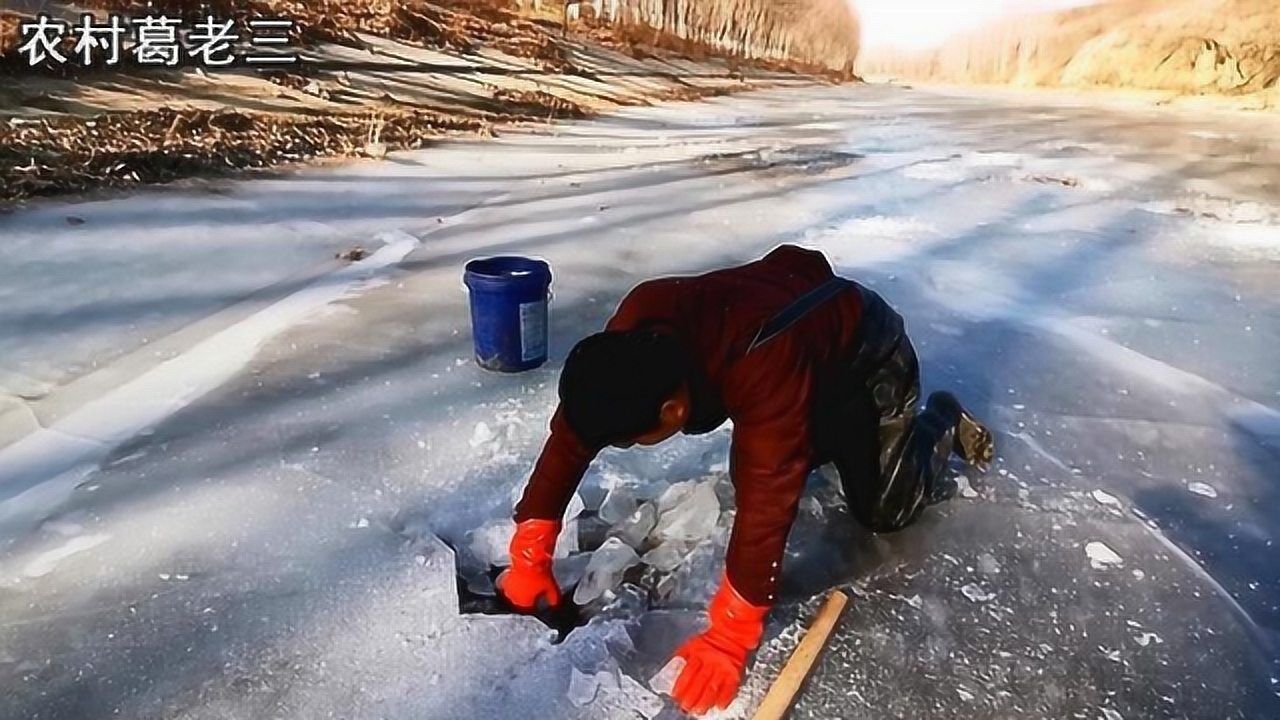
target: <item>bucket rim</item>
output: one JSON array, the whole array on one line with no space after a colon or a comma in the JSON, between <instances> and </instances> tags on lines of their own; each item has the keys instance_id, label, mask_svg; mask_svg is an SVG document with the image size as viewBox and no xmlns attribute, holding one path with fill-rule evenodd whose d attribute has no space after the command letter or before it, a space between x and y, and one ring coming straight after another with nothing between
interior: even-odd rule
<instances>
[{"instance_id":1,"label":"bucket rim","mask_svg":"<svg viewBox=\"0 0 1280 720\"><path fill-rule=\"evenodd\" d=\"M549 263L542 259L515 255L497 255L474 258L467 262L464 269L466 277L487 280L507 280L527 278L533 276L550 280L551 272Z\"/></svg>"}]
</instances>

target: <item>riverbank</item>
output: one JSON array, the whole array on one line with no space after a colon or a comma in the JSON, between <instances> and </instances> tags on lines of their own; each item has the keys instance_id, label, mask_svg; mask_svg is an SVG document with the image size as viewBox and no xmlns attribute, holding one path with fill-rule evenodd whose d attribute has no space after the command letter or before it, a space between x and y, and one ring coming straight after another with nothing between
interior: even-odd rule
<instances>
[{"instance_id":1,"label":"riverbank","mask_svg":"<svg viewBox=\"0 0 1280 720\"><path fill-rule=\"evenodd\" d=\"M495 7L460 3L437 18L413 18L381 24L355 18L343 26L327 15L296 37L300 62L285 69L143 68L121 65L122 71L56 71L18 67L12 42L0 44L0 60L6 75L0 94L0 204L33 198L272 169L321 158L382 157L389 151L422 148L445 137L490 136L512 127L586 118L625 106L694 99L783 84L834 80L835 74L817 75L817 70L702 53L694 60L673 51L608 41L608 28L591 27L589 41L547 20L530 19ZM438 26L445 29L431 37L427 31Z\"/></svg>"}]
</instances>

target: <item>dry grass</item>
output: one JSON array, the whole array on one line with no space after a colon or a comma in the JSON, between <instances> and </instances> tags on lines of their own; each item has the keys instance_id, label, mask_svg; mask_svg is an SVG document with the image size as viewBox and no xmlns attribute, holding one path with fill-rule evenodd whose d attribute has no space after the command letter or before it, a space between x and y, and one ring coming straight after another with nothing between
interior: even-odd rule
<instances>
[{"instance_id":1,"label":"dry grass","mask_svg":"<svg viewBox=\"0 0 1280 720\"><path fill-rule=\"evenodd\" d=\"M342 116L310 117L256 113L163 108L138 112L105 114L91 118L15 119L0 124L0 185L8 199L168 181L195 175L215 175L239 170L256 169L323 156L356 156L365 154L371 127L378 126L381 143L400 148L418 148L447 133L487 133L490 126L480 121L457 118L424 111L381 113L375 117Z\"/></svg>"},{"instance_id":2,"label":"dry grass","mask_svg":"<svg viewBox=\"0 0 1280 720\"><path fill-rule=\"evenodd\" d=\"M496 90L492 98L503 107L503 112L529 119L582 119L591 117L593 113L583 106L558 96L539 90L518 90L506 88Z\"/></svg>"},{"instance_id":3,"label":"dry grass","mask_svg":"<svg viewBox=\"0 0 1280 720\"><path fill-rule=\"evenodd\" d=\"M16 14L7 12L0 12L0 55L6 55L16 51L20 43L20 31L19 26L22 18Z\"/></svg>"}]
</instances>

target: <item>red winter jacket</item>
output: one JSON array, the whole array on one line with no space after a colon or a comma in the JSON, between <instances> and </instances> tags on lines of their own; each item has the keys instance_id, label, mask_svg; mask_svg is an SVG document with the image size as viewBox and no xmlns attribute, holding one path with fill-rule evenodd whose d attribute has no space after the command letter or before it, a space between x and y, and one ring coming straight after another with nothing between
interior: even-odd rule
<instances>
[{"instance_id":1,"label":"red winter jacket","mask_svg":"<svg viewBox=\"0 0 1280 720\"><path fill-rule=\"evenodd\" d=\"M760 327L799 297L834 276L823 254L784 244L759 261L698 276L662 278L641 283L625 297L606 329L623 330L655 324L677 334L690 350L709 390L701 403L695 395L693 415L704 414L701 431L733 419L730 472L735 489L737 513L727 553L726 573L734 588L753 605L770 605L774 599L785 545L813 459L810 428L815 386L836 361L854 356L862 310L860 293L850 289L825 302L771 341L746 354ZM595 453L578 439L558 409L551 422L551 432L516 512L516 520L560 519ZM712 414L711 423L705 422L708 409Z\"/></svg>"}]
</instances>

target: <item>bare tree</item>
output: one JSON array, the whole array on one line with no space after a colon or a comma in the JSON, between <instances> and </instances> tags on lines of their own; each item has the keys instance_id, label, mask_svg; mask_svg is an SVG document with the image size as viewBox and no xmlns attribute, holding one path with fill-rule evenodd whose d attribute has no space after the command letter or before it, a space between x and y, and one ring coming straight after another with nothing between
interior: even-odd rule
<instances>
[{"instance_id":1,"label":"bare tree","mask_svg":"<svg viewBox=\"0 0 1280 720\"><path fill-rule=\"evenodd\" d=\"M744 57L799 61L841 69L851 67L858 54L860 40L857 16L848 0L582 0L566 2L564 16L566 27L582 15L582 5L590 4L596 18L612 22L644 25L680 38L713 46Z\"/></svg>"}]
</instances>

